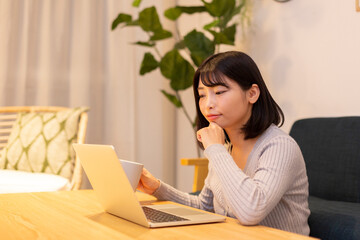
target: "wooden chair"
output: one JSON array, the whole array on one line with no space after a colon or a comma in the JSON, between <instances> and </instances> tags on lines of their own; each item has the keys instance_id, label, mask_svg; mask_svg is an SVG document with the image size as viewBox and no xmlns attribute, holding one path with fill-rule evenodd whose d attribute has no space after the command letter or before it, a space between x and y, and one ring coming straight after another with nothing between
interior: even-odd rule
<instances>
[{"instance_id":1,"label":"wooden chair","mask_svg":"<svg viewBox=\"0 0 360 240\"><path fill-rule=\"evenodd\" d=\"M66 107L48 106L15 106L13 107L0 107L0 158L1 156L1 151L7 144L8 139L19 112L56 112L65 110L70 109ZM79 189L81 184L82 178L82 168L79 160L76 156L74 170L70 182L71 190L75 190ZM85 141L86 132L88 117L87 113L85 112L80 114L79 122L76 143L84 143Z\"/></svg>"},{"instance_id":2,"label":"wooden chair","mask_svg":"<svg viewBox=\"0 0 360 240\"><path fill-rule=\"evenodd\" d=\"M207 177L208 171L208 159L204 158L184 158L182 159L181 160L181 164L187 166L195 166L194 177L192 192L196 193L197 192L201 191L202 187L203 189L205 178Z\"/></svg>"}]
</instances>

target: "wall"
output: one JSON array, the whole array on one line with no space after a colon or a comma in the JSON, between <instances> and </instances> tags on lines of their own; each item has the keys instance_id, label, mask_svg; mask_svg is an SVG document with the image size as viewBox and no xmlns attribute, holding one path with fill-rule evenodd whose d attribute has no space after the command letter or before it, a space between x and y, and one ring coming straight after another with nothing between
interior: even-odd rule
<instances>
[{"instance_id":1,"label":"wall","mask_svg":"<svg viewBox=\"0 0 360 240\"><path fill-rule=\"evenodd\" d=\"M278 3L274 1L265 0L261 1L253 1L253 17L251 27L245 34L244 39L241 34L236 49L245 51L256 61L274 98L282 108L285 114L286 121L282 129L288 132L295 119L310 117L360 115L359 103L360 99L358 92L360 88L360 12L355 12L355 0L346 0L342 1L334 0L300 1L292 0L286 3ZM192 144L192 133L184 122L184 117L178 112L177 158L195 156L196 153ZM177 165L177 187L185 191L191 191L193 168ZM188 105L192 104L191 93L187 93Z\"/></svg>"},{"instance_id":2,"label":"wall","mask_svg":"<svg viewBox=\"0 0 360 240\"><path fill-rule=\"evenodd\" d=\"M254 27L248 43L249 52L259 65L273 95L283 109L287 119L283 130L288 131L293 122L298 118L324 116L359 115L360 111L358 104L360 97L358 93L360 76L360 44L360 12L355 12L355 0L338 1L334 0L322 1L292 1L282 4L276 4L271 1L258 1L254 6Z\"/></svg>"}]
</instances>

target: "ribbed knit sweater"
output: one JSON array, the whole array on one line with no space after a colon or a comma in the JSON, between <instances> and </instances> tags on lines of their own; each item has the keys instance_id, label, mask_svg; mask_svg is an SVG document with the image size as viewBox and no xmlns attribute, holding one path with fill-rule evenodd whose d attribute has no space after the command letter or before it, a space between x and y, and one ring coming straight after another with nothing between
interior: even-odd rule
<instances>
[{"instance_id":1,"label":"ribbed knit sweater","mask_svg":"<svg viewBox=\"0 0 360 240\"><path fill-rule=\"evenodd\" d=\"M163 182L154 194L158 199L174 201L186 205L238 219L242 225L263 225L288 231L305 235L309 235L308 219L310 212L308 205L308 182L305 165L301 151L297 144L292 138L273 124L261 135L255 144L248 158L244 170L239 169L225 146L218 144L211 145L203 152L209 160L209 172L205 181L205 185L198 197L178 190Z\"/></svg>"}]
</instances>

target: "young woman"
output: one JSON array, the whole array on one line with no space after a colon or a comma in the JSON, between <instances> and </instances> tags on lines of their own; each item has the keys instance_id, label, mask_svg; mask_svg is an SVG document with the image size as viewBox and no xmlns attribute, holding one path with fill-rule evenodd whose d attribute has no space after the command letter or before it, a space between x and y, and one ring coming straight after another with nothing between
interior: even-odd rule
<instances>
[{"instance_id":1,"label":"young woman","mask_svg":"<svg viewBox=\"0 0 360 240\"><path fill-rule=\"evenodd\" d=\"M254 61L246 53L232 51L214 55L205 60L195 73L193 85L197 112L197 137L200 145L205 149L204 154L209 160L209 171L204 187L198 197L179 191L153 177L145 168L137 189L153 195L159 199L172 201L235 218L243 225L254 225L259 224L305 235L309 235L308 217L310 213L308 206L308 182L305 165L302 154L296 142L288 135L277 127L283 124L284 116L282 111L270 94Z\"/></svg>"}]
</instances>

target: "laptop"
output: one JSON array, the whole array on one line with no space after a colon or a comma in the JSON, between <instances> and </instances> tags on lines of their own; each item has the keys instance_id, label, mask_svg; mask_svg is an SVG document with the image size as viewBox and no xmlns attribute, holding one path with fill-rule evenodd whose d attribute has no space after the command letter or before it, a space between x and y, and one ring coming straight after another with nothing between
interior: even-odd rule
<instances>
[{"instance_id":1,"label":"laptop","mask_svg":"<svg viewBox=\"0 0 360 240\"><path fill-rule=\"evenodd\" d=\"M140 204L121 164L117 156L113 146L109 145L79 144L73 144L76 154L79 158L93 188L95 193L106 212L146 227L152 228L172 226L196 224L220 222L225 221L225 217L220 215L185 207L180 205L174 204L144 205ZM160 215L160 219L153 216L154 215Z\"/></svg>"}]
</instances>

